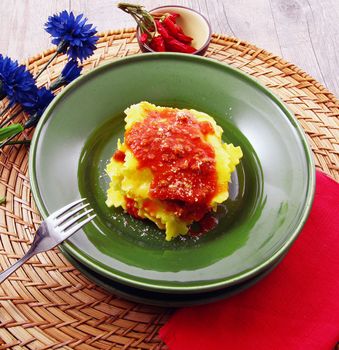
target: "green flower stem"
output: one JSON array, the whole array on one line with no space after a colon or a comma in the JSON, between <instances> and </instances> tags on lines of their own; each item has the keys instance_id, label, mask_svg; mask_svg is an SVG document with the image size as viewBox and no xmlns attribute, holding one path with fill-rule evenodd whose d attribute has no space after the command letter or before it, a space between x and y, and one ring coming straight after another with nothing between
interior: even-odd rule
<instances>
[{"instance_id":1,"label":"green flower stem","mask_svg":"<svg viewBox=\"0 0 339 350\"><path fill-rule=\"evenodd\" d=\"M8 123L20 114L23 110L21 107L17 112L12 115L0 124L0 128L1 128L5 127Z\"/></svg>"},{"instance_id":2,"label":"green flower stem","mask_svg":"<svg viewBox=\"0 0 339 350\"><path fill-rule=\"evenodd\" d=\"M45 65L35 77L35 79L38 79L41 75L47 68L52 61L56 58L59 53L57 50L55 53L49 60Z\"/></svg>"},{"instance_id":3,"label":"green flower stem","mask_svg":"<svg viewBox=\"0 0 339 350\"><path fill-rule=\"evenodd\" d=\"M6 144L9 145L17 145L15 144L22 145L30 145L31 141L32 140L19 140L15 141L10 141Z\"/></svg>"},{"instance_id":4,"label":"green flower stem","mask_svg":"<svg viewBox=\"0 0 339 350\"><path fill-rule=\"evenodd\" d=\"M18 132L10 137L6 140L0 144L0 149L4 147L10 143L21 131L18 131Z\"/></svg>"},{"instance_id":5,"label":"green flower stem","mask_svg":"<svg viewBox=\"0 0 339 350\"><path fill-rule=\"evenodd\" d=\"M65 51L67 47L67 43L63 41L59 44L55 53L54 54L45 65L41 70L35 77L35 79L39 79L37 78L45 71L52 61L56 58L58 54L63 52Z\"/></svg>"},{"instance_id":6,"label":"green flower stem","mask_svg":"<svg viewBox=\"0 0 339 350\"><path fill-rule=\"evenodd\" d=\"M25 122L23 127L24 129L28 129L32 127L35 127L39 120L40 120L41 117L42 116L36 113L33 115L31 115L29 119Z\"/></svg>"},{"instance_id":7,"label":"green flower stem","mask_svg":"<svg viewBox=\"0 0 339 350\"><path fill-rule=\"evenodd\" d=\"M0 129L0 141L2 141L1 145L0 143L0 148L1 148L8 144L10 141L24 130L24 127L20 124L13 124L4 128Z\"/></svg>"},{"instance_id":8,"label":"green flower stem","mask_svg":"<svg viewBox=\"0 0 339 350\"><path fill-rule=\"evenodd\" d=\"M13 136L11 135L16 135L24 130L24 127L20 124L13 124L4 128L0 129L0 141L2 141L9 137Z\"/></svg>"},{"instance_id":9,"label":"green flower stem","mask_svg":"<svg viewBox=\"0 0 339 350\"><path fill-rule=\"evenodd\" d=\"M39 119L37 115L34 116L36 117L32 119L32 118L27 121L24 125L24 126L20 124L13 124L7 127L0 129L0 141L2 141L2 143L0 143L0 149L6 146L6 145L25 144L30 144L30 140L20 140L12 141L14 138L24 130L36 125L36 124Z\"/></svg>"},{"instance_id":10,"label":"green flower stem","mask_svg":"<svg viewBox=\"0 0 339 350\"><path fill-rule=\"evenodd\" d=\"M52 91L56 90L61 87L65 85L66 83L64 79L60 76L51 84L49 89Z\"/></svg>"}]
</instances>

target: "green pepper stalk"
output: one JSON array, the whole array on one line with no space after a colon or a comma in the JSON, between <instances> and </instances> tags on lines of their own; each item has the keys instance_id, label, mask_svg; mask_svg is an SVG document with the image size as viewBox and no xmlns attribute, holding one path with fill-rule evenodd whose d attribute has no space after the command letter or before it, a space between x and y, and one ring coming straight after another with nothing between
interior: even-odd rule
<instances>
[{"instance_id":1,"label":"green pepper stalk","mask_svg":"<svg viewBox=\"0 0 339 350\"><path fill-rule=\"evenodd\" d=\"M158 36L159 34L157 30L156 24L154 19L152 15L144 9L144 7L140 5L131 4L127 3L118 3L118 8L127 13L131 15L140 27L142 33L146 33L152 37L154 36Z\"/></svg>"}]
</instances>

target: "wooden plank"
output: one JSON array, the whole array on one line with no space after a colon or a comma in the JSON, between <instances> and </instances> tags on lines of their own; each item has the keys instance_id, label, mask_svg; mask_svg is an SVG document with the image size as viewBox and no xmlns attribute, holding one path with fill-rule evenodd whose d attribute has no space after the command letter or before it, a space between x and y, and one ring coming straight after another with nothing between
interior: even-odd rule
<instances>
[{"instance_id":1,"label":"wooden plank","mask_svg":"<svg viewBox=\"0 0 339 350\"><path fill-rule=\"evenodd\" d=\"M235 1L217 1L218 6L214 6L214 11L220 23L221 32L228 34L249 42L274 53L281 56L280 46L275 27L274 18L272 14L269 0L258 0L254 1L242 0L237 0ZM212 3L214 2L208 2L210 9L213 8Z\"/></svg>"},{"instance_id":2,"label":"wooden plank","mask_svg":"<svg viewBox=\"0 0 339 350\"><path fill-rule=\"evenodd\" d=\"M27 0L23 1L19 0L2 0L0 3L1 24L0 39L0 52L14 58L19 60L39 52L52 46L50 42L49 35L44 31L43 27L48 17L56 12L64 9L68 9L69 4L68 0L47 1L35 0Z\"/></svg>"},{"instance_id":3,"label":"wooden plank","mask_svg":"<svg viewBox=\"0 0 339 350\"><path fill-rule=\"evenodd\" d=\"M95 3L91 0L70 0L70 6L73 11L78 13L82 12L85 13L89 20L96 25L98 31L104 31L110 29L115 29L133 27L136 25L132 17L124 13L117 8L118 1L106 0L96 1ZM142 1L134 1L134 3L141 3L147 10L164 5L164 2L159 0L146 0ZM178 0L180 1L170 1L170 4L175 5L180 5L195 8L199 7L199 3L203 2L202 0L196 1Z\"/></svg>"},{"instance_id":4,"label":"wooden plank","mask_svg":"<svg viewBox=\"0 0 339 350\"><path fill-rule=\"evenodd\" d=\"M324 0L320 1L316 0L308 0L307 3L309 11L307 20L310 39L312 46L318 65L320 68L323 83L327 86L330 91L336 91L338 96L339 86L339 49L338 45L339 41L339 0Z\"/></svg>"},{"instance_id":5,"label":"wooden plank","mask_svg":"<svg viewBox=\"0 0 339 350\"><path fill-rule=\"evenodd\" d=\"M190 7L204 14L208 19L214 32L222 33L227 35L239 37L241 39L247 40L276 53L281 55L277 35L267 35L267 32L274 32L274 23L270 7L269 0L260 0L255 2L249 2L245 0L237 0L233 2L229 1L217 0L212 1L204 0L194 1L183 0L179 1L170 1L173 4ZM71 0L71 9L77 12L84 12L89 19L97 25L98 30L103 30L126 27L135 26L135 23L131 17L123 13L117 8L116 3L109 0L98 1L94 7L92 0ZM148 9L164 5L163 1L146 0L141 3Z\"/></svg>"},{"instance_id":6,"label":"wooden plank","mask_svg":"<svg viewBox=\"0 0 339 350\"><path fill-rule=\"evenodd\" d=\"M283 57L301 68L311 75L317 80L322 83L334 92L339 92L338 65L338 49L335 45L335 39L339 39L338 26L338 15L330 5L330 1L326 0L271 0L273 14Z\"/></svg>"},{"instance_id":7,"label":"wooden plank","mask_svg":"<svg viewBox=\"0 0 339 350\"><path fill-rule=\"evenodd\" d=\"M339 48L337 44L339 37L339 0L258 0L254 1L242 0L177 0L170 3L191 7L203 13L210 20L212 31L240 38L281 56L303 69L325 85L333 92L339 95ZM107 0L24 0L1 0L0 5L0 52L9 55L14 58L22 59L46 49L52 46L48 34L43 30L43 26L49 15L64 9L71 9L77 13L84 13L91 23L97 26L98 31L135 26L133 19L116 8L117 1ZM156 0L145 0L140 2L148 9L163 5L164 1Z\"/></svg>"}]
</instances>

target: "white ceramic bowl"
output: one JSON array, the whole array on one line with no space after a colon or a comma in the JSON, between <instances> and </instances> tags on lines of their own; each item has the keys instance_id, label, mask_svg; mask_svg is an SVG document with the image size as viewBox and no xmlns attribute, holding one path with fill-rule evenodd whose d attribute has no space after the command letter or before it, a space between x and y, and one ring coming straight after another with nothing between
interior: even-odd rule
<instances>
[{"instance_id":1,"label":"white ceramic bowl","mask_svg":"<svg viewBox=\"0 0 339 350\"><path fill-rule=\"evenodd\" d=\"M176 6L163 6L155 8L149 11L152 15L153 14L176 13L180 15L177 20L177 24L182 28L185 34L193 38L192 44L191 45L197 49L193 54L199 55L203 55L206 51L209 45L211 38L212 33L211 31L211 27L207 19L203 15L196 11L192 9L182 6ZM147 44L143 44L140 40L140 35L141 35L139 27L137 29L137 38L140 48L144 52L155 52Z\"/></svg>"}]
</instances>

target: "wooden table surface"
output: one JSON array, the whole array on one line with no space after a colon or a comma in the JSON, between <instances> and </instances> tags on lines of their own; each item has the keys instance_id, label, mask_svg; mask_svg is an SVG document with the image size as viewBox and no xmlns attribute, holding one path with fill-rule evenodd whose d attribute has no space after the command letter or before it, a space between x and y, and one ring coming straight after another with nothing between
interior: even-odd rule
<instances>
[{"instance_id":1,"label":"wooden table surface","mask_svg":"<svg viewBox=\"0 0 339 350\"><path fill-rule=\"evenodd\" d=\"M183 5L196 9L205 15L210 21L213 31L243 39L282 57L300 67L326 86L330 91L339 96L339 0L190 0L184 0L164 2L151 0L138 1L130 0L142 4L148 9L165 4L176 4ZM44 32L43 25L49 16L64 9L72 10L76 13L84 13L91 23L97 26L98 31L135 26L133 20L126 14L116 8L116 1L105 0L0 0L0 53L8 55L13 58L20 60L42 51L51 46L48 34Z\"/></svg>"}]
</instances>

